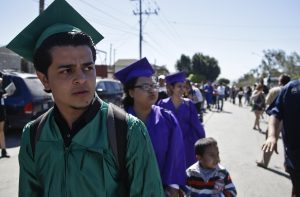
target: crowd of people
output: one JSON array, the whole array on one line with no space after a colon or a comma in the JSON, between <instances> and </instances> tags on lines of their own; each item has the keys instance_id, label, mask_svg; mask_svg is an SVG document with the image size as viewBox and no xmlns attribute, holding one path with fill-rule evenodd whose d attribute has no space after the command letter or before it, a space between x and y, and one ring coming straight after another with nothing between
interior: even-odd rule
<instances>
[{"instance_id":1,"label":"crowd of people","mask_svg":"<svg viewBox=\"0 0 300 197\"><path fill-rule=\"evenodd\" d=\"M214 109L219 112L224 110L224 100L228 99L235 104L236 95L242 108L242 97L245 97L245 105L252 105L256 117L254 128L260 130L259 119L265 109L264 100L264 84L258 84L253 91L249 88L228 87L221 83L205 82L201 87L187 80L184 71L158 77L159 84L153 78L155 72L145 57L115 73L115 77L121 81L124 86L125 96L123 102L123 109L103 101L95 94L96 73L95 69L96 53L95 46L103 37L64 0L56 0L48 8L6 46L34 63L37 75L47 92L52 92L55 104L49 111L25 126L22 137L19 155L20 174L19 179L19 196L165 196L236 196L237 192L229 173L220 163L218 144L214 138L206 136L203 126L203 112ZM282 89L273 107L269 107L269 113L272 117L267 140L263 147L266 152L275 150L278 137L278 126L281 121L284 129L288 172L291 174L295 194L299 195L299 150L294 150L296 139L290 143L291 137L299 138L295 128L299 107L295 109L291 106L285 107L285 102L293 102L293 105L299 106L299 82L297 81ZM291 117L285 110L292 110L295 116ZM5 145L1 144L1 148L5 151ZM290 138L290 129L293 133Z\"/></svg>"}]
</instances>

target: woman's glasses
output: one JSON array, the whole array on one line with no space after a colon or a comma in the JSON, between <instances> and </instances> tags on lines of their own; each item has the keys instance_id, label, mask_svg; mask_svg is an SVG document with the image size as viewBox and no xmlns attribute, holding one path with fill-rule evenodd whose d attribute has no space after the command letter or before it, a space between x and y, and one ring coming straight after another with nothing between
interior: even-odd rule
<instances>
[{"instance_id":1,"label":"woman's glasses","mask_svg":"<svg viewBox=\"0 0 300 197\"><path fill-rule=\"evenodd\" d=\"M148 92L152 90L156 90L154 91L158 90L159 86L156 84L149 84L145 83L143 84L134 86L134 88L139 88L143 90L144 91Z\"/></svg>"}]
</instances>

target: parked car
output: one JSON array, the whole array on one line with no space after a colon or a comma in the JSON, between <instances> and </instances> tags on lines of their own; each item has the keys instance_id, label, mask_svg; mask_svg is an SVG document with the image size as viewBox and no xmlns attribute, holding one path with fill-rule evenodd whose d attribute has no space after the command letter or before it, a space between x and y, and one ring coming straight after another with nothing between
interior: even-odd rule
<instances>
[{"instance_id":1,"label":"parked car","mask_svg":"<svg viewBox=\"0 0 300 197\"><path fill-rule=\"evenodd\" d=\"M5 104L7 117L6 123L6 128L20 129L24 127L26 123L34 119L47 110L53 106L52 94L46 93L42 84L35 74L24 73L16 72L3 72L3 88L13 82L16 88L13 94L9 96L4 100Z\"/></svg>"},{"instance_id":2,"label":"parked car","mask_svg":"<svg viewBox=\"0 0 300 197\"><path fill-rule=\"evenodd\" d=\"M96 91L98 95L102 100L113 103L119 106L122 106L123 91L123 87L120 81L112 79L104 78L97 78L96 81Z\"/></svg>"}]
</instances>

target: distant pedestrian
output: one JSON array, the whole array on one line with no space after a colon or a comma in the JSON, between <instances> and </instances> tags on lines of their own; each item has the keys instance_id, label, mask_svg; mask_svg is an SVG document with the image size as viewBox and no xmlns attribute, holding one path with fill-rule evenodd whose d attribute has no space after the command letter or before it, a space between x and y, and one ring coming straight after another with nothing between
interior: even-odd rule
<instances>
[{"instance_id":1,"label":"distant pedestrian","mask_svg":"<svg viewBox=\"0 0 300 197\"><path fill-rule=\"evenodd\" d=\"M237 92L237 90L235 86L232 86L230 89L230 98L232 103L235 104Z\"/></svg>"},{"instance_id":2,"label":"distant pedestrian","mask_svg":"<svg viewBox=\"0 0 300 197\"><path fill-rule=\"evenodd\" d=\"M223 83L219 83L221 84L217 87L218 96L217 103L217 108L219 111L223 111L224 101L225 97L225 93L226 89Z\"/></svg>"},{"instance_id":3,"label":"distant pedestrian","mask_svg":"<svg viewBox=\"0 0 300 197\"><path fill-rule=\"evenodd\" d=\"M220 163L219 151L216 140L210 137L199 139L195 144L195 151L197 162L191 166L186 170L187 178L187 196L220 196L232 197L238 195L235 187L228 172Z\"/></svg>"},{"instance_id":4,"label":"distant pedestrian","mask_svg":"<svg viewBox=\"0 0 300 197\"><path fill-rule=\"evenodd\" d=\"M239 103L239 107L242 107L242 98L244 95L244 91L242 87L240 87L237 93Z\"/></svg>"},{"instance_id":5,"label":"distant pedestrian","mask_svg":"<svg viewBox=\"0 0 300 197\"><path fill-rule=\"evenodd\" d=\"M211 106L213 103L213 95L214 89L210 81L208 81L204 86L203 91L204 89L205 95L205 97L207 105L207 109L210 110L211 110Z\"/></svg>"},{"instance_id":6,"label":"distant pedestrian","mask_svg":"<svg viewBox=\"0 0 300 197\"><path fill-rule=\"evenodd\" d=\"M165 80L165 75L159 75L158 78L158 83L159 87L158 92L158 97L156 103L160 100L168 97L168 96Z\"/></svg>"},{"instance_id":7,"label":"distant pedestrian","mask_svg":"<svg viewBox=\"0 0 300 197\"><path fill-rule=\"evenodd\" d=\"M245 102L244 103L249 106L250 104L251 106L251 102L250 99L252 94L252 90L250 86L248 86L246 87L245 96Z\"/></svg>"},{"instance_id":8,"label":"distant pedestrian","mask_svg":"<svg viewBox=\"0 0 300 197\"><path fill-rule=\"evenodd\" d=\"M253 128L254 130L258 130L261 131L260 124L260 120L261 116L264 111L265 107L265 96L263 90L263 86L260 84L258 84L252 94L251 99L253 104L252 109L255 115L255 120Z\"/></svg>"},{"instance_id":9,"label":"distant pedestrian","mask_svg":"<svg viewBox=\"0 0 300 197\"><path fill-rule=\"evenodd\" d=\"M200 88L198 88L191 84L190 80L187 80L186 83L186 96L184 97L191 99L193 103L194 103L198 113L198 115L200 122L204 122L203 121L202 104L204 99L199 89Z\"/></svg>"}]
</instances>

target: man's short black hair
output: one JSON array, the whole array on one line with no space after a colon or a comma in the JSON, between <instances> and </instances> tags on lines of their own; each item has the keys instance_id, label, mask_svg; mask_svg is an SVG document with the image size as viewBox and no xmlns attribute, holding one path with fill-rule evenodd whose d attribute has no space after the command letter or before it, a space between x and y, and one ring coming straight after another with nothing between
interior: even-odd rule
<instances>
[{"instance_id":1,"label":"man's short black hair","mask_svg":"<svg viewBox=\"0 0 300 197\"><path fill-rule=\"evenodd\" d=\"M217 146L217 142L214 138L210 137L206 137L208 138L204 138L197 140L197 141L194 146L195 150L195 154L201 156L203 156L207 147L213 146Z\"/></svg>"},{"instance_id":2,"label":"man's short black hair","mask_svg":"<svg viewBox=\"0 0 300 197\"><path fill-rule=\"evenodd\" d=\"M33 61L35 69L40 72L46 75L47 77L47 72L49 67L52 63L51 49L54 47L59 46L76 46L85 45L89 47L91 49L93 57L94 63L96 59L96 52L93 41L92 41L91 37L86 34L82 32L61 32L63 33L58 33L48 37L48 38L44 40L40 47L35 52Z\"/></svg>"}]
</instances>

